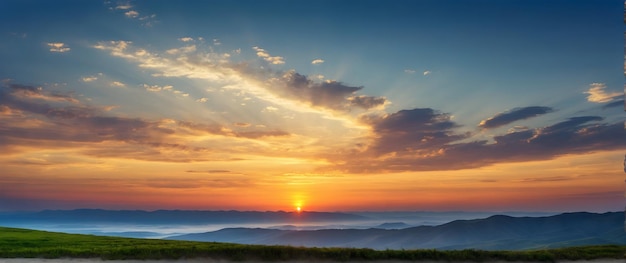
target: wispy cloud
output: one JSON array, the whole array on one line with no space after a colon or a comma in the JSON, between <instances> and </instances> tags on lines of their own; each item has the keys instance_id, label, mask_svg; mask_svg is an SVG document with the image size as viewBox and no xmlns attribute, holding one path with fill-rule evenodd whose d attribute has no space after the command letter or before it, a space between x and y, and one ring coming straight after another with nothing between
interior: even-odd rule
<instances>
[{"instance_id":1,"label":"wispy cloud","mask_svg":"<svg viewBox=\"0 0 626 263\"><path fill-rule=\"evenodd\" d=\"M478 126L484 128L495 128L514 122L530 118L549 113L554 111L551 107L533 106L527 106L529 107L516 108L505 112L499 113L494 116L484 120L482 120Z\"/></svg>"},{"instance_id":2,"label":"wispy cloud","mask_svg":"<svg viewBox=\"0 0 626 263\"><path fill-rule=\"evenodd\" d=\"M426 76L431 74L432 72L428 70L427 70L423 72L423 75Z\"/></svg>"},{"instance_id":3,"label":"wispy cloud","mask_svg":"<svg viewBox=\"0 0 626 263\"><path fill-rule=\"evenodd\" d=\"M124 58L137 63L142 68L155 71L152 76L173 77L182 77L227 83L231 83L230 87L245 87L245 91L260 99L274 103L279 102L283 105L285 99L299 103L294 108L306 107L309 111L323 109L346 112L355 107L366 110L372 108L379 109L390 103L383 97L374 97L355 94L364 87L351 86L335 81L315 81L292 70L284 72L262 71L248 67L243 64L233 64L230 60L230 54L226 53L205 52L197 49L194 45L170 49L162 54L152 52L139 48L132 48L130 41L112 41L108 42L101 42L93 46L94 48L108 51L114 56ZM262 53L266 51L256 48Z\"/></svg>"},{"instance_id":4,"label":"wispy cloud","mask_svg":"<svg viewBox=\"0 0 626 263\"><path fill-rule=\"evenodd\" d=\"M607 86L603 83L592 83L587 91L583 93L588 94L587 99L587 101L597 103L604 103L609 102L621 96L623 96L623 93L618 92L614 92L608 93L605 91L606 87Z\"/></svg>"},{"instance_id":5,"label":"wispy cloud","mask_svg":"<svg viewBox=\"0 0 626 263\"><path fill-rule=\"evenodd\" d=\"M50 47L49 51L52 52L63 53L68 52L71 50L65 43L59 42L48 42L50 43L46 43L48 47Z\"/></svg>"},{"instance_id":6,"label":"wispy cloud","mask_svg":"<svg viewBox=\"0 0 626 263\"><path fill-rule=\"evenodd\" d=\"M148 91L154 92L158 92L164 90L172 90L173 88L173 86L169 85L164 86L154 85L143 84L142 86Z\"/></svg>"},{"instance_id":7,"label":"wispy cloud","mask_svg":"<svg viewBox=\"0 0 626 263\"><path fill-rule=\"evenodd\" d=\"M404 72L408 74L414 74L417 72L415 70L409 69L405 69Z\"/></svg>"},{"instance_id":8,"label":"wispy cloud","mask_svg":"<svg viewBox=\"0 0 626 263\"><path fill-rule=\"evenodd\" d=\"M138 12L134 10L129 10L131 11L128 11L124 13L126 17L133 18L135 18L139 16L139 13Z\"/></svg>"},{"instance_id":9,"label":"wispy cloud","mask_svg":"<svg viewBox=\"0 0 626 263\"><path fill-rule=\"evenodd\" d=\"M322 59L316 59L312 61L311 64L315 65L324 63L325 61Z\"/></svg>"},{"instance_id":10,"label":"wispy cloud","mask_svg":"<svg viewBox=\"0 0 626 263\"><path fill-rule=\"evenodd\" d=\"M127 4L123 4L121 5L117 5L115 8L115 9L120 10L127 10L132 8L134 6Z\"/></svg>"},{"instance_id":11,"label":"wispy cloud","mask_svg":"<svg viewBox=\"0 0 626 263\"><path fill-rule=\"evenodd\" d=\"M92 82L98 79L98 77L96 76L89 76L81 78L82 81L85 82Z\"/></svg>"},{"instance_id":12,"label":"wispy cloud","mask_svg":"<svg viewBox=\"0 0 626 263\"><path fill-rule=\"evenodd\" d=\"M110 86L115 87L126 87L126 84L119 81L114 81L110 83Z\"/></svg>"},{"instance_id":13,"label":"wispy cloud","mask_svg":"<svg viewBox=\"0 0 626 263\"><path fill-rule=\"evenodd\" d=\"M139 11L137 7L128 3L119 4L112 6L110 1L106 1L105 4L108 5L110 10L123 12L124 16L128 18L140 21L141 25L146 27L150 27L154 25L157 21L155 19L157 14L144 15Z\"/></svg>"},{"instance_id":14,"label":"wispy cloud","mask_svg":"<svg viewBox=\"0 0 626 263\"><path fill-rule=\"evenodd\" d=\"M313 107L319 107L342 111L350 109L350 106L355 106L366 109L374 107L383 106L389 102L383 97L375 97L360 95L356 95L356 92L364 88L362 87L350 86L339 82L327 80L322 82L317 82L310 79L306 76L293 71L287 71L279 78L274 78L270 84L270 89L276 94L282 97L290 98L307 104Z\"/></svg>"},{"instance_id":15,"label":"wispy cloud","mask_svg":"<svg viewBox=\"0 0 626 263\"><path fill-rule=\"evenodd\" d=\"M71 93L57 93L38 87L15 84L9 84L0 87L0 140L8 149L16 145L54 149L73 148L78 142L81 146L80 154L105 158L120 158L174 162L207 161L210 157L208 149L201 145L195 145L193 137L198 136L205 138L209 135L235 140L265 140L269 138L290 137L291 133L278 129L237 125L230 127L216 123L206 123L161 119L153 120L145 118L110 115L109 107L99 107L91 106L74 98ZM219 149L222 156L234 151L227 143L222 146L212 145L212 149ZM265 151L256 147L257 152ZM6 151L0 155L10 153Z\"/></svg>"},{"instance_id":16,"label":"wispy cloud","mask_svg":"<svg viewBox=\"0 0 626 263\"><path fill-rule=\"evenodd\" d=\"M192 37L184 37L177 39L181 41L184 42L190 42L194 40Z\"/></svg>"},{"instance_id":17,"label":"wispy cloud","mask_svg":"<svg viewBox=\"0 0 626 263\"><path fill-rule=\"evenodd\" d=\"M266 50L256 46L252 48L252 49L256 51L256 55L261 58L270 63L270 64L274 64L276 65L285 63L284 58L280 56L271 56Z\"/></svg>"}]
</instances>

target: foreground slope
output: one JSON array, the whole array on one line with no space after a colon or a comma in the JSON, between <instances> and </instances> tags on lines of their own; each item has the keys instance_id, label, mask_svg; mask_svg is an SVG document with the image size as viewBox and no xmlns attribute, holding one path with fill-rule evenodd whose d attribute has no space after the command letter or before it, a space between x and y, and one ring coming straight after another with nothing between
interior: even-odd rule
<instances>
[{"instance_id":1,"label":"foreground slope","mask_svg":"<svg viewBox=\"0 0 626 263\"><path fill-rule=\"evenodd\" d=\"M212 232L175 236L168 239L204 241L229 242L247 244L289 245L315 247L362 247L378 249L415 249L419 248L458 249L513 250L562 247L582 245L626 244L626 235L624 231L624 214L620 212L613 212L600 214L580 212L581 213L568 213L545 217L525 217L493 216L485 219L467 220L459 220L437 226L422 226L397 230L375 229L334 229L310 231L298 231L267 229L231 228Z\"/></svg>"},{"instance_id":2,"label":"foreground slope","mask_svg":"<svg viewBox=\"0 0 626 263\"><path fill-rule=\"evenodd\" d=\"M546 261L592 259L623 259L626 246L597 246L531 251L488 251L466 250L443 251L431 250L388 250L380 251L368 249L330 248L308 248L281 246L240 245L236 244L124 238L58 233L21 229L0 227L0 258L90 258L113 259L176 259L207 258L231 260L302 261L353 261L376 260L408 260L473 261Z\"/></svg>"}]
</instances>

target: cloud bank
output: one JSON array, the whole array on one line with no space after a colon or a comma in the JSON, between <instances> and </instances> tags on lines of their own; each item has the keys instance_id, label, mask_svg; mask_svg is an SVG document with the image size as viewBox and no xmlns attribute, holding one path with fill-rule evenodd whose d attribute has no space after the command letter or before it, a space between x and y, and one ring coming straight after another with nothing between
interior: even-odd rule
<instances>
[{"instance_id":1,"label":"cloud bank","mask_svg":"<svg viewBox=\"0 0 626 263\"><path fill-rule=\"evenodd\" d=\"M382 116L364 117L362 121L373 128L372 144L363 151L353 151L348 158L330 168L355 173L368 173L443 170L455 170L481 167L504 162L519 162L551 159L568 154L581 154L598 151L620 150L626 147L626 131L621 123L602 123L603 118L598 116L583 116L573 117L548 126L532 129L517 130L501 135L493 136L493 142L482 140L465 142L472 134L455 132L461 126L453 121L449 114L441 113L429 108L419 108L410 110L404 110ZM517 114L513 116L528 116L532 114ZM515 118L504 118L508 121Z\"/></svg>"},{"instance_id":2,"label":"cloud bank","mask_svg":"<svg viewBox=\"0 0 626 263\"><path fill-rule=\"evenodd\" d=\"M480 122L479 127L486 128L495 128L509 124L513 122L530 118L549 113L554 111L551 107L533 106L528 106L530 107L516 108L506 112L500 113L494 116L484 120Z\"/></svg>"}]
</instances>

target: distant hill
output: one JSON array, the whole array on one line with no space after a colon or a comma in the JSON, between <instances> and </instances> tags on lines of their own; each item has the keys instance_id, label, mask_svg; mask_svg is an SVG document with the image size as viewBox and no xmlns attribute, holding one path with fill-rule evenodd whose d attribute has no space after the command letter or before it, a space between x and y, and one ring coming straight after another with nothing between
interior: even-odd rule
<instances>
[{"instance_id":1,"label":"distant hill","mask_svg":"<svg viewBox=\"0 0 626 263\"><path fill-rule=\"evenodd\" d=\"M351 214L332 212L310 212L306 211L300 212L268 211L269 212L249 211L206 211L172 210L143 211L137 210L112 210L90 209L78 209L74 210L46 210L38 212L24 212L0 213L0 224L13 222L28 223L44 222L47 223L70 223L74 222L83 224L90 223L125 223L148 224L195 224L270 223L293 222L345 222L367 220L367 217Z\"/></svg>"},{"instance_id":2,"label":"distant hill","mask_svg":"<svg viewBox=\"0 0 626 263\"><path fill-rule=\"evenodd\" d=\"M492 216L484 219L460 220L437 226L423 226L394 230L374 228L368 229L331 229L310 231L306 230L300 231L251 228L230 228L212 232L174 236L167 239L202 241L229 242L247 244L288 245L314 247L359 247L379 249L415 249L419 248L456 249L511 250L564 247L586 245L617 244L626 244L626 235L624 231L624 213L614 212L600 214L580 212L544 217L530 217Z\"/></svg>"},{"instance_id":3,"label":"distant hill","mask_svg":"<svg viewBox=\"0 0 626 263\"><path fill-rule=\"evenodd\" d=\"M412 226L402 222L387 222L389 223L384 223L379 225L373 228L388 229L399 229L408 228Z\"/></svg>"}]
</instances>

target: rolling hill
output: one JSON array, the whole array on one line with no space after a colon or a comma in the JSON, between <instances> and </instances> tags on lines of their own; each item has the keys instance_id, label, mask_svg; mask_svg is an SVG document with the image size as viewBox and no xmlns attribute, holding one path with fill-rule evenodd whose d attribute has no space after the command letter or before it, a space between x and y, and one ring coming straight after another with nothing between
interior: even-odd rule
<instances>
[{"instance_id":1,"label":"rolling hill","mask_svg":"<svg viewBox=\"0 0 626 263\"><path fill-rule=\"evenodd\" d=\"M211 232L174 236L167 239L201 241L228 242L247 244L288 245L314 247L360 247L378 249L415 249L430 248L450 250L455 249L516 250L564 247L585 245L626 244L626 235L624 231L624 212L611 212L602 214L579 212L543 217L516 217L497 215L482 219L468 220L459 220L436 226L423 226L400 229L344 229L304 230L300 231L252 228L229 228Z\"/></svg>"}]
</instances>

